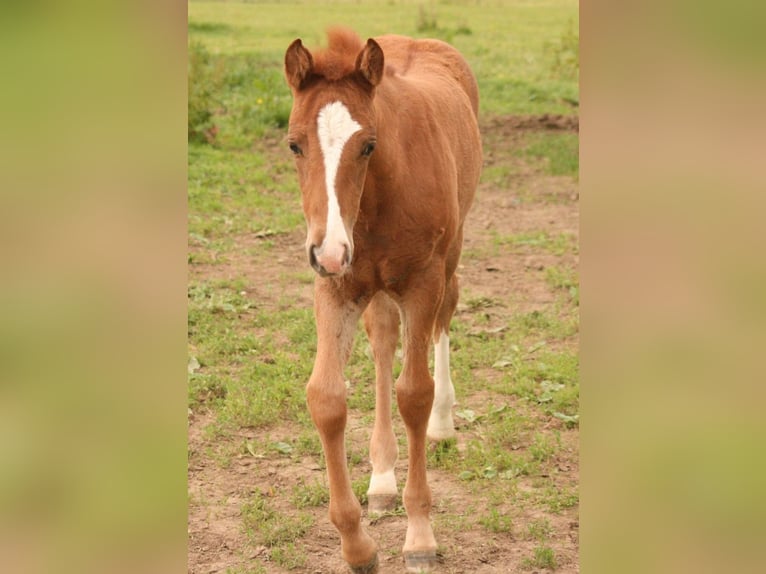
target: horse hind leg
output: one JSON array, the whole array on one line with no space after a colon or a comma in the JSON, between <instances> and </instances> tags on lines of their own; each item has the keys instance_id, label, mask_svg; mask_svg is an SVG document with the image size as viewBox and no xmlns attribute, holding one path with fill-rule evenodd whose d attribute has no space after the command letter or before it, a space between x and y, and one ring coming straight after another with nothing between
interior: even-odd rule
<instances>
[{"instance_id":1,"label":"horse hind leg","mask_svg":"<svg viewBox=\"0 0 766 574\"><path fill-rule=\"evenodd\" d=\"M395 508L398 496L397 486L394 468L398 455L397 441L393 431L391 415L392 407L393 361L399 337L399 312L394 302L381 291L373 298L364 315L364 324L372 349L375 363L376 379L376 399L375 422L370 444L370 455L372 466L372 472L368 493L368 513L381 513Z\"/></svg>"},{"instance_id":2,"label":"horse hind leg","mask_svg":"<svg viewBox=\"0 0 766 574\"><path fill-rule=\"evenodd\" d=\"M403 555L407 572L431 571L437 564L437 546L430 520L430 512L432 505L432 494L427 481L426 464L426 430L434 396L434 383L428 367L428 348L433 338L433 332L444 291L443 281L438 273L424 274L418 290L409 292L402 300L404 326L403 333L404 359L401 373L396 383L396 393L399 410L407 432L408 444L408 469L406 485L403 491L403 500L408 519Z\"/></svg>"},{"instance_id":3,"label":"horse hind leg","mask_svg":"<svg viewBox=\"0 0 766 574\"><path fill-rule=\"evenodd\" d=\"M449 325L456 308L458 300L458 281L457 276L453 274L446 286L444 299L438 314L434 330L434 400L429 419L427 430L427 435L430 440L437 441L446 440L455 436L454 423L452 411L455 401L455 390L450 376L449 357Z\"/></svg>"}]
</instances>

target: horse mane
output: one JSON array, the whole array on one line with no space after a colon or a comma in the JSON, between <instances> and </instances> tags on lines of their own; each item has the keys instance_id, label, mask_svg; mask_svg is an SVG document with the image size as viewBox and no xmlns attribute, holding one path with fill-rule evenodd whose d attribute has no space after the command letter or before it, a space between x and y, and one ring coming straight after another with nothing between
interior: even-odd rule
<instances>
[{"instance_id":1,"label":"horse mane","mask_svg":"<svg viewBox=\"0 0 766 574\"><path fill-rule=\"evenodd\" d=\"M359 53L363 49L364 45L358 35L351 30L340 27L332 27L327 30L328 46L317 50L312 53L314 64L314 72L331 81L337 80L351 73L355 70L356 59Z\"/></svg>"}]
</instances>

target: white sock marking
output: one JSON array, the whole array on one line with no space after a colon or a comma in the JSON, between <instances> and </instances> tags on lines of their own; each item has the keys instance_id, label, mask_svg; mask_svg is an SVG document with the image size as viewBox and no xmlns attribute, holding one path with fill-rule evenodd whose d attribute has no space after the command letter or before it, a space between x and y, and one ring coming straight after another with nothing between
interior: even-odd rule
<instances>
[{"instance_id":1,"label":"white sock marking","mask_svg":"<svg viewBox=\"0 0 766 574\"><path fill-rule=\"evenodd\" d=\"M397 494L397 487L394 469L389 470L378 474L373 474L371 475L369 487L367 493L370 494Z\"/></svg>"},{"instance_id":2,"label":"white sock marking","mask_svg":"<svg viewBox=\"0 0 766 574\"><path fill-rule=\"evenodd\" d=\"M454 404L455 396L454 387L450 378L449 363L449 338L446 333L442 333L434 347L434 377L435 389L434 400L428 424L428 436L435 439L447 438L454 435L454 426L451 410Z\"/></svg>"},{"instance_id":3,"label":"white sock marking","mask_svg":"<svg viewBox=\"0 0 766 574\"><path fill-rule=\"evenodd\" d=\"M337 173L344 146L353 134L362 129L361 125L352 118L349 111L341 101L335 101L323 107L318 114L317 123L317 129L320 147L324 160L326 189L327 193L327 210L326 233L324 244L331 248L335 245L344 244L350 244L341 216L335 185Z\"/></svg>"}]
</instances>

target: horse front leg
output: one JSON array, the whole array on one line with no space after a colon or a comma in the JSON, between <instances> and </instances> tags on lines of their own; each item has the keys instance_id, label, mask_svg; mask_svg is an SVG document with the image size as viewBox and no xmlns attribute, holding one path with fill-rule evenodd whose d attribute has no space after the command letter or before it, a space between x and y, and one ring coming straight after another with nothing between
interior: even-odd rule
<instances>
[{"instance_id":1,"label":"horse front leg","mask_svg":"<svg viewBox=\"0 0 766 574\"><path fill-rule=\"evenodd\" d=\"M332 285L323 280L317 280L315 292L315 311L317 331L317 353L312 374L306 388L308 406L313 421L319 433L326 461L330 496L329 517L340 534L342 556L355 574L371 574L377 570L377 546L361 526L361 507L353 492L347 464L345 445L345 429L347 416L346 389L342 371L349 354L357 321L363 308L341 300L333 290Z\"/></svg>"}]
</instances>

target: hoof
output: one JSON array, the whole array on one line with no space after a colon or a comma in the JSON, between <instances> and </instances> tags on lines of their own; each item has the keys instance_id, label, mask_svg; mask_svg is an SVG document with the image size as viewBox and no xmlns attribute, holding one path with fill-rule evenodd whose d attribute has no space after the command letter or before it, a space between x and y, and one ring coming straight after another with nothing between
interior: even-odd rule
<instances>
[{"instance_id":1,"label":"hoof","mask_svg":"<svg viewBox=\"0 0 766 574\"><path fill-rule=\"evenodd\" d=\"M397 504L398 496L397 494L370 494L368 497L368 514L372 513L381 514L395 509Z\"/></svg>"},{"instance_id":2,"label":"hoof","mask_svg":"<svg viewBox=\"0 0 766 574\"><path fill-rule=\"evenodd\" d=\"M414 573L431 572L437 563L437 558L436 551L415 551L411 552L404 552L404 555L406 571L410 573Z\"/></svg>"},{"instance_id":3,"label":"hoof","mask_svg":"<svg viewBox=\"0 0 766 574\"><path fill-rule=\"evenodd\" d=\"M350 566L350 569L353 574L376 574L378 571L378 558L377 551L373 558L368 564L359 566Z\"/></svg>"}]
</instances>

